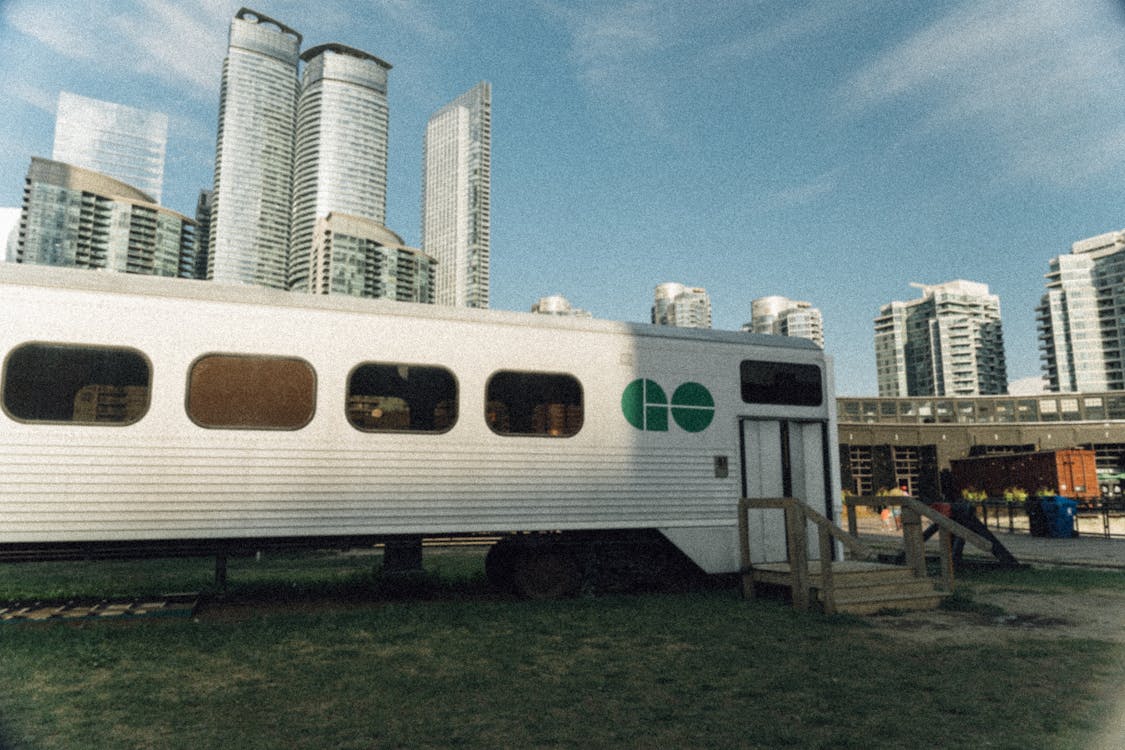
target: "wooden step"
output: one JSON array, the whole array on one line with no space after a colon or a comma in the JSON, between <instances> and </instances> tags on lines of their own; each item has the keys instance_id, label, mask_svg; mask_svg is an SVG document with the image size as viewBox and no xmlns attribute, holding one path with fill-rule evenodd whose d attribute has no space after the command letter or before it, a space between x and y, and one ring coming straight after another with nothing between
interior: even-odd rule
<instances>
[{"instance_id":1,"label":"wooden step","mask_svg":"<svg viewBox=\"0 0 1125 750\"><path fill-rule=\"evenodd\" d=\"M925 594L932 594L935 590L932 580L912 577L908 580L858 585L846 582L834 581L837 601L861 597L872 598L882 596L889 597ZM814 583L814 587L819 590L823 588Z\"/></svg>"},{"instance_id":2,"label":"wooden step","mask_svg":"<svg viewBox=\"0 0 1125 750\"><path fill-rule=\"evenodd\" d=\"M843 613L857 615L870 615L885 611L901 610L906 611L923 611L937 609L943 600L948 597L948 593L934 590L931 585L929 592L913 594L851 598L837 595L835 604L837 613Z\"/></svg>"},{"instance_id":3,"label":"wooden step","mask_svg":"<svg viewBox=\"0 0 1125 750\"><path fill-rule=\"evenodd\" d=\"M915 576L912 571L902 566L860 561L840 561L832 564L832 574L836 612L863 615L872 614L885 610L925 610L937 608L949 594L936 590L932 579ZM791 585L790 569L788 563L769 563L752 566L752 581L787 586ZM809 581L817 600L823 603L824 596L819 563L813 562L810 566Z\"/></svg>"}]
</instances>

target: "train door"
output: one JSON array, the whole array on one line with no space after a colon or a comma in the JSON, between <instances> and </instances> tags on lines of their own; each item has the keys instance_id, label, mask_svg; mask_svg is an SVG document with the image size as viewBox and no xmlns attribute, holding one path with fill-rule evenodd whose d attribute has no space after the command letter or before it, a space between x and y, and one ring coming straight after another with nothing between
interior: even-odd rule
<instances>
[{"instance_id":1,"label":"train door","mask_svg":"<svg viewBox=\"0 0 1125 750\"><path fill-rule=\"evenodd\" d=\"M768 498L797 497L815 509L831 517L827 494L828 460L825 448L825 425L821 422L788 420L746 419L741 422L741 441L743 496ZM787 560L786 536L783 510L778 509L749 511L749 525L751 562L778 562ZM809 525L809 559L820 557L815 526Z\"/></svg>"}]
</instances>

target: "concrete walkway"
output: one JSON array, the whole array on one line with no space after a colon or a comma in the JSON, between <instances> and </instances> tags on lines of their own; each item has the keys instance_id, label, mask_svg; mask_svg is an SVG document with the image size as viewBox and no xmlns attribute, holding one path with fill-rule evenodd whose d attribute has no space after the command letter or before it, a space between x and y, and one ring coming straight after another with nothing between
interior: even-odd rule
<instances>
[{"instance_id":1,"label":"concrete walkway","mask_svg":"<svg viewBox=\"0 0 1125 750\"><path fill-rule=\"evenodd\" d=\"M1067 539L1033 537L1026 533L1010 533L990 528L993 533L1020 563L1036 565L1071 565L1125 570L1125 538L1106 538L1100 535L1088 535ZM902 531L885 530L878 518L862 518L858 518L858 530L861 540L882 551L892 548L902 550ZM968 559L994 560L991 554L966 544L964 557ZM937 535L935 534L926 544L928 554L937 554Z\"/></svg>"}]
</instances>

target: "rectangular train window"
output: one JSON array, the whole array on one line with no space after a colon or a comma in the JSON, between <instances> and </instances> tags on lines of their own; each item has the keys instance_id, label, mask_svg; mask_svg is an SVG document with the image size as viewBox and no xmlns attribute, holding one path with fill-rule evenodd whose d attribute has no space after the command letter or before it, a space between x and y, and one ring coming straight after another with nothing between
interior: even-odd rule
<instances>
[{"instance_id":1,"label":"rectangular train window","mask_svg":"<svg viewBox=\"0 0 1125 750\"><path fill-rule=\"evenodd\" d=\"M743 401L749 403L774 405L819 406L823 403L823 387L821 371L818 365L748 360L741 362L741 393Z\"/></svg>"},{"instance_id":2,"label":"rectangular train window","mask_svg":"<svg viewBox=\"0 0 1125 750\"><path fill-rule=\"evenodd\" d=\"M151 378L151 367L146 357L135 349L45 343L27 343L16 348L8 356L4 367L3 406L9 415L20 421L39 422L124 425L138 422L148 410Z\"/></svg>"},{"instance_id":3,"label":"rectangular train window","mask_svg":"<svg viewBox=\"0 0 1125 750\"><path fill-rule=\"evenodd\" d=\"M502 435L534 435L552 437L569 437L578 433L583 423L583 395L580 383L571 375L500 371L491 377L486 387L486 420L492 431Z\"/></svg>"},{"instance_id":4,"label":"rectangular train window","mask_svg":"<svg viewBox=\"0 0 1125 750\"><path fill-rule=\"evenodd\" d=\"M201 357L193 365L188 376L187 415L199 426L210 428L295 430L303 427L312 419L315 409L315 371L306 361L292 358L218 354Z\"/></svg>"},{"instance_id":5,"label":"rectangular train window","mask_svg":"<svg viewBox=\"0 0 1125 750\"><path fill-rule=\"evenodd\" d=\"M456 380L451 372L440 367L387 363L363 363L353 370L348 381L346 412L349 423L358 430L376 432L385 431L441 433L451 429L457 419L458 407L458 390Z\"/></svg>"}]
</instances>

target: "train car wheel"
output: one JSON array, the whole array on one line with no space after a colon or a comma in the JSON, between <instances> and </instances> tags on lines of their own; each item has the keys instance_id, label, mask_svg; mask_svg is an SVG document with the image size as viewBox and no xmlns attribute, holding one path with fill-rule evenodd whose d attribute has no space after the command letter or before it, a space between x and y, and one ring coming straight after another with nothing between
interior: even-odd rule
<instances>
[{"instance_id":1,"label":"train car wheel","mask_svg":"<svg viewBox=\"0 0 1125 750\"><path fill-rule=\"evenodd\" d=\"M490 547L485 559L485 571L486 577L492 586L506 593L514 593L513 580L513 571L515 558L519 555L520 550L507 540L501 540Z\"/></svg>"},{"instance_id":2,"label":"train car wheel","mask_svg":"<svg viewBox=\"0 0 1125 750\"><path fill-rule=\"evenodd\" d=\"M581 568L575 555L568 550L535 548L523 549L514 561L511 576L512 590L521 597L532 599L552 599L573 596L580 591L582 580Z\"/></svg>"}]
</instances>

